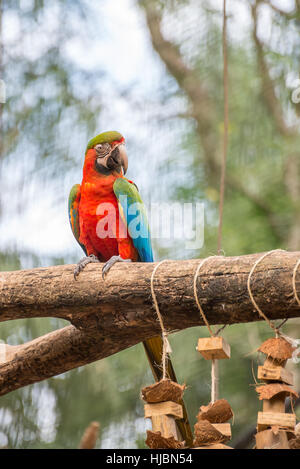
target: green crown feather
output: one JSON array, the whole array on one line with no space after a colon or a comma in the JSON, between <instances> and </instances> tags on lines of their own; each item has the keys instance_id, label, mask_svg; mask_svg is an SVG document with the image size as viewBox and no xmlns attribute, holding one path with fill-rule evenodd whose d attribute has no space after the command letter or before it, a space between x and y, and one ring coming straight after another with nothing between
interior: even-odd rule
<instances>
[{"instance_id":1,"label":"green crown feather","mask_svg":"<svg viewBox=\"0 0 300 469\"><path fill-rule=\"evenodd\" d=\"M112 143L112 142L121 140L123 137L119 132L115 131L108 131L100 134L95 137L89 141L87 147L86 151L87 151L92 148L96 146L95 145L103 143Z\"/></svg>"}]
</instances>

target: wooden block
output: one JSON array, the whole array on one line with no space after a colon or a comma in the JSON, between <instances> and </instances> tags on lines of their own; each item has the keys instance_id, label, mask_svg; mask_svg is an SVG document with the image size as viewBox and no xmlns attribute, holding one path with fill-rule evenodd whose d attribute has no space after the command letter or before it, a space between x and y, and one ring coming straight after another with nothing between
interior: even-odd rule
<instances>
[{"instance_id":1,"label":"wooden block","mask_svg":"<svg viewBox=\"0 0 300 469\"><path fill-rule=\"evenodd\" d=\"M280 413L285 413L285 402L286 396L282 394L279 394L270 399L264 399L263 402L263 412Z\"/></svg>"},{"instance_id":2,"label":"wooden block","mask_svg":"<svg viewBox=\"0 0 300 469\"><path fill-rule=\"evenodd\" d=\"M258 379L262 379L266 381L279 381L285 383L289 385L293 385L293 374L284 368L279 366L271 367L273 368L268 368L264 365L265 366L259 366L258 369Z\"/></svg>"},{"instance_id":3,"label":"wooden block","mask_svg":"<svg viewBox=\"0 0 300 469\"><path fill-rule=\"evenodd\" d=\"M225 341L223 337L211 337L209 338L198 338L198 344L197 349L206 360L217 359L230 359L230 345Z\"/></svg>"},{"instance_id":4,"label":"wooden block","mask_svg":"<svg viewBox=\"0 0 300 469\"><path fill-rule=\"evenodd\" d=\"M257 427L258 432L268 429L268 427L275 426L282 428L294 430L296 422L296 416L293 414L282 413L268 412L258 412Z\"/></svg>"},{"instance_id":5,"label":"wooden block","mask_svg":"<svg viewBox=\"0 0 300 469\"><path fill-rule=\"evenodd\" d=\"M231 439L232 436L231 431L231 425L228 423L224 423L216 424L212 423L212 426L217 430L223 435L227 437L229 438L227 439Z\"/></svg>"},{"instance_id":6,"label":"wooden block","mask_svg":"<svg viewBox=\"0 0 300 469\"><path fill-rule=\"evenodd\" d=\"M279 430L278 432L274 433L272 429L268 429L260 432L255 435L256 441L256 449L289 449L289 445L288 441L287 434L284 430Z\"/></svg>"},{"instance_id":7,"label":"wooden block","mask_svg":"<svg viewBox=\"0 0 300 469\"><path fill-rule=\"evenodd\" d=\"M166 415L160 415L158 416L152 416L151 418L152 424L152 428L153 432L157 432L159 431L163 437L168 438L172 436L178 441L181 441L182 439L180 434L174 417Z\"/></svg>"},{"instance_id":8,"label":"wooden block","mask_svg":"<svg viewBox=\"0 0 300 469\"><path fill-rule=\"evenodd\" d=\"M168 415L174 416L175 418L179 419L183 418L183 410L181 405L172 401L166 401L166 402L147 404L144 405L145 414L145 418L150 418L155 416Z\"/></svg>"},{"instance_id":9,"label":"wooden block","mask_svg":"<svg viewBox=\"0 0 300 469\"><path fill-rule=\"evenodd\" d=\"M233 449L233 448L223 444L218 443L220 444L215 444L204 446L196 447L192 449L215 449L213 450L218 449Z\"/></svg>"}]
</instances>

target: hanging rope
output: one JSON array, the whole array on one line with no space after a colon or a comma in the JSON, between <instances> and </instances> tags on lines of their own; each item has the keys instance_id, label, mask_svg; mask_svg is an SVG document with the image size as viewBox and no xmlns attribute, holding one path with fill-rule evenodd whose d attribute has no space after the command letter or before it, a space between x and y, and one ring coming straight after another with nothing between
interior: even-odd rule
<instances>
[{"instance_id":1,"label":"hanging rope","mask_svg":"<svg viewBox=\"0 0 300 469\"><path fill-rule=\"evenodd\" d=\"M173 352L168 340L168 333L165 328L158 304L156 296L154 289L154 279L156 272L160 265L167 261L166 259L161 261L157 264L153 270L151 277L151 292L153 301L155 308L159 321L162 333L163 348L162 359L162 363L163 375L162 379L166 379L167 371L168 354Z\"/></svg>"},{"instance_id":2,"label":"hanging rope","mask_svg":"<svg viewBox=\"0 0 300 469\"><path fill-rule=\"evenodd\" d=\"M222 164L221 168L220 189L219 214L218 241L218 255L222 254L221 253L222 247L222 239L223 217L223 212L225 189L226 167L227 158L228 138L229 117L228 108L228 71L227 48L227 23L226 4L226 0L223 0L223 33L222 37L223 49L223 76L224 98L224 124L223 145Z\"/></svg>"},{"instance_id":3,"label":"hanging rope","mask_svg":"<svg viewBox=\"0 0 300 469\"><path fill-rule=\"evenodd\" d=\"M223 0L223 32L222 36L223 52L223 75L224 97L224 124L223 147L220 182L219 220L218 233L218 241L217 248L218 256L212 256L203 260L198 266L194 276L194 296L202 318L208 329L211 337L215 335L210 326L199 301L197 291L197 279L201 268L207 260L213 257L220 257L222 250L222 237L223 217L223 213L225 189L226 165L227 159L228 135L228 124L229 120L228 113L228 72L227 49L227 23L226 0ZM214 403L218 398L218 362L214 358L211 363L211 402Z\"/></svg>"},{"instance_id":4,"label":"hanging rope","mask_svg":"<svg viewBox=\"0 0 300 469\"><path fill-rule=\"evenodd\" d=\"M297 339L291 338L281 333L282 336L294 347L294 351L292 356L292 360L295 364L300 362L300 349L299 347L300 343L300 339ZM300 299L297 292L296 285L296 277L297 273L300 263L300 258L296 263L294 269L293 268L292 283L294 296L299 306L300 306Z\"/></svg>"},{"instance_id":5,"label":"hanging rope","mask_svg":"<svg viewBox=\"0 0 300 469\"><path fill-rule=\"evenodd\" d=\"M219 217L218 236L218 248L217 253L221 256L222 248L222 239L223 217L223 212L225 192L226 165L227 159L228 137L229 118L228 107L228 72L227 49L227 23L226 0L223 0L223 30L222 34L223 56L223 77L224 99L224 123L223 146L223 150L221 170L220 187ZM218 361L213 359L212 361L211 378L212 382L211 391L211 401L214 402L218 399Z\"/></svg>"},{"instance_id":6,"label":"hanging rope","mask_svg":"<svg viewBox=\"0 0 300 469\"><path fill-rule=\"evenodd\" d=\"M281 251L282 252L287 252L281 249L277 249L268 252L261 256L254 264L248 276L247 285L249 296L253 305L262 318L267 322L270 327L275 333L276 337L280 336L284 339L291 344L294 349L292 356L293 363L299 363L300 361L299 354L300 356L300 349L299 347L300 343L300 339L295 339L286 335L280 330L284 324L289 320L285 318L277 327L270 321L257 304L253 296L251 289L251 278L258 264L265 258L269 255L275 252ZM298 268L300 264L300 258L296 264L293 270L292 280L293 292L296 300L300 307L300 300L296 288L296 276Z\"/></svg>"},{"instance_id":7,"label":"hanging rope","mask_svg":"<svg viewBox=\"0 0 300 469\"><path fill-rule=\"evenodd\" d=\"M263 312L256 302L252 293L251 286L251 278L255 270L260 262L265 258L275 252L276 252L280 251L285 252L285 251L281 249L276 249L278 250L273 250L266 253L259 258L253 265L250 271L247 281L247 287L249 296L253 305L261 317L267 322L271 329L275 332L276 336L278 336L279 329L273 324Z\"/></svg>"},{"instance_id":8,"label":"hanging rope","mask_svg":"<svg viewBox=\"0 0 300 469\"><path fill-rule=\"evenodd\" d=\"M201 316L205 324L209 331L211 337L217 336L213 332L201 305L198 297L197 286L197 281L199 274L200 270L205 263L209 260L214 258L223 257L221 256L210 256L210 257L203 259L199 264L195 272L193 284L194 293L194 297L199 310ZM214 403L218 398L218 377L217 360L213 359L211 363L211 402ZM221 327L217 333L222 329Z\"/></svg>"},{"instance_id":9,"label":"hanging rope","mask_svg":"<svg viewBox=\"0 0 300 469\"><path fill-rule=\"evenodd\" d=\"M299 306L300 306L300 301L296 288L296 276L298 269L298 268L300 264L300 258L297 262L293 271L292 283L293 285L293 290L295 298Z\"/></svg>"},{"instance_id":10,"label":"hanging rope","mask_svg":"<svg viewBox=\"0 0 300 469\"><path fill-rule=\"evenodd\" d=\"M211 336L215 336L212 330L204 312L202 308L198 297L197 286L197 281L199 274L199 272L203 265L210 259L215 258L220 256L212 256L202 260L199 264L195 272L193 284L194 294L195 300L202 318Z\"/></svg>"}]
</instances>

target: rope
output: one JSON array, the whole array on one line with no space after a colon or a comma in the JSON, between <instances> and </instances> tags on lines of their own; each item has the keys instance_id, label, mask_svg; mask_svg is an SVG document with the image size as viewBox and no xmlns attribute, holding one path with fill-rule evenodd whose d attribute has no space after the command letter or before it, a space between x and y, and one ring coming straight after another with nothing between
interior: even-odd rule
<instances>
[{"instance_id":1,"label":"rope","mask_svg":"<svg viewBox=\"0 0 300 469\"><path fill-rule=\"evenodd\" d=\"M273 253L277 251L285 252L284 250L279 249L273 250L266 253L257 260L254 264L249 274L247 283L248 291L251 300L255 308L258 312L274 331L276 335L276 337L280 336L291 344L294 349L292 356L293 363L300 363L299 353L300 355L300 339L295 339L288 336L280 331L281 327L287 322L287 318L282 321L279 326L276 327L267 317L262 311L259 307L255 301L250 288L251 277L254 271L257 266L264 258ZM296 264L293 270L292 283L294 296L300 307L300 300L296 288L296 276L298 268L300 264L300 258Z\"/></svg>"},{"instance_id":2,"label":"rope","mask_svg":"<svg viewBox=\"0 0 300 469\"><path fill-rule=\"evenodd\" d=\"M218 364L218 360L214 359L212 359L211 364L211 403L215 403L218 399L219 389L219 381Z\"/></svg>"},{"instance_id":3,"label":"rope","mask_svg":"<svg viewBox=\"0 0 300 469\"><path fill-rule=\"evenodd\" d=\"M300 349L299 347L300 343L300 339L294 339L289 337L284 334L280 334L289 342L290 342L295 349L292 356L292 360L295 364L300 362L299 353L300 355ZM295 298L299 306L300 306L300 299L297 292L296 285L296 276L300 262L300 258L296 263L294 268L293 271L292 281L293 291Z\"/></svg>"},{"instance_id":4,"label":"rope","mask_svg":"<svg viewBox=\"0 0 300 469\"><path fill-rule=\"evenodd\" d=\"M207 319L199 300L198 296L197 287L197 281L200 270L206 261L213 258L221 257L223 256L210 256L210 257L203 259L199 264L195 272L193 284L194 294L195 300L199 310L201 316L205 324L209 331L211 338L218 334L214 334ZM216 359L212 359L211 366L211 402L214 403L218 398L218 381L219 383L218 374L218 363ZM217 333L224 328L222 326Z\"/></svg>"},{"instance_id":5,"label":"rope","mask_svg":"<svg viewBox=\"0 0 300 469\"><path fill-rule=\"evenodd\" d=\"M226 4L226 0L223 0L223 76L224 98L224 125L223 146L222 165L221 169L220 188L219 216L218 239L218 255L222 254L221 253L222 247L222 238L223 216L223 212L225 189L226 165L227 158L228 138L229 117L228 114L228 71L227 48L227 27Z\"/></svg>"},{"instance_id":6,"label":"rope","mask_svg":"<svg viewBox=\"0 0 300 469\"><path fill-rule=\"evenodd\" d=\"M215 335L212 330L207 319L205 314L203 310L198 297L197 286L197 281L199 273L200 270L206 261L213 258L219 257L221 256L210 256L210 257L203 259L198 266L195 273L194 278L193 284L194 294L195 300L202 318L205 324L208 329L211 336L212 337Z\"/></svg>"},{"instance_id":7,"label":"rope","mask_svg":"<svg viewBox=\"0 0 300 469\"><path fill-rule=\"evenodd\" d=\"M278 329L268 318L263 312L258 305L255 300L251 290L251 278L256 268L261 261L265 258L273 253L278 251L282 251L285 252L284 250L278 249L277 250L273 250L266 253L259 258L253 265L248 277L247 283L247 287L249 295L250 298L253 305L261 317L268 323L270 327L276 333L276 337L278 334Z\"/></svg>"},{"instance_id":8,"label":"rope","mask_svg":"<svg viewBox=\"0 0 300 469\"><path fill-rule=\"evenodd\" d=\"M296 276L298 268L300 263L300 258L297 262L293 271L292 283L293 285L293 290L295 298L299 306L300 306L300 301L296 288Z\"/></svg>"},{"instance_id":9,"label":"rope","mask_svg":"<svg viewBox=\"0 0 300 469\"><path fill-rule=\"evenodd\" d=\"M219 256L222 250L222 239L223 217L223 213L225 190L226 164L227 160L228 136L229 119L228 112L228 72L227 49L227 25L226 4L226 0L223 0L223 32L222 36L223 52L223 76L224 98L224 125L223 146L222 165L221 169L220 186L219 218L218 235L218 248L217 250ZM211 394L211 402L214 403L218 398L218 362L213 359L212 362L211 377L212 381ZM197 302L202 317L204 318L205 316L199 302ZM207 321L205 321L210 333L212 336L212 333ZM194 298L198 298L196 294ZM195 289L195 282L194 287Z\"/></svg>"},{"instance_id":10,"label":"rope","mask_svg":"<svg viewBox=\"0 0 300 469\"><path fill-rule=\"evenodd\" d=\"M154 289L154 280L155 274L157 270L161 264L167 261L167 259L160 261L155 267L152 272L151 278L150 283L151 281L151 292L153 301L155 308L159 321L162 333L163 348L162 359L162 363L163 375L162 379L166 379L166 375L168 356L169 353L172 353L172 350L168 340L168 333L165 328L158 304L156 296Z\"/></svg>"}]
</instances>

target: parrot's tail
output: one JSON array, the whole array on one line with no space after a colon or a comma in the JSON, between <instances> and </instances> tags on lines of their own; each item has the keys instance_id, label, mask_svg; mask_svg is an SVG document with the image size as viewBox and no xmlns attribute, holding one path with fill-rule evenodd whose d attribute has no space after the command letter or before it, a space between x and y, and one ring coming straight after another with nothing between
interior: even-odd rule
<instances>
[{"instance_id":1,"label":"parrot's tail","mask_svg":"<svg viewBox=\"0 0 300 469\"><path fill-rule=\"evenodd\" d=\"M147 340L143 343L145 350L147 356L151 367L152 372L156 381L160 381L163 377L162 366L161 366L163 351L163 342L161 337L157 336ZM182 437L185 441L187 446L191 446L193 441L193 436L188 419L187 413L185 405L183 401L180 402L183 408L183 419L176 421ZM167 377L171 379L172 381L177 382L177 380L173 366L170 359L168 360L167 369Z\"/></svg>"}]
</instances>

